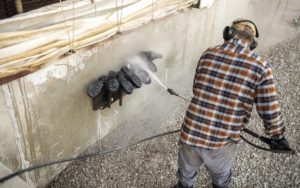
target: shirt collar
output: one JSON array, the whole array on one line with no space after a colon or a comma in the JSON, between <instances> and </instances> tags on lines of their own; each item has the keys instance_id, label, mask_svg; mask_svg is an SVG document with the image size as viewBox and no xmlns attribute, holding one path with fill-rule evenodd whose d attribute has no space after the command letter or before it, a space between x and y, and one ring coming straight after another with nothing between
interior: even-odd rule
<instances>
[{"instance_id":1,"label":"shirt collar","mask_svg":"<svg viewBox=\"0 0 300 188\"><path fill-rule=\"evenodd\" d=\"M250 46L250 42L246 40L244 40L236 36L235 37L225 42L226 43L232 43L232 44L246 48L249 48Z\"/></svg>"}]
</instances>

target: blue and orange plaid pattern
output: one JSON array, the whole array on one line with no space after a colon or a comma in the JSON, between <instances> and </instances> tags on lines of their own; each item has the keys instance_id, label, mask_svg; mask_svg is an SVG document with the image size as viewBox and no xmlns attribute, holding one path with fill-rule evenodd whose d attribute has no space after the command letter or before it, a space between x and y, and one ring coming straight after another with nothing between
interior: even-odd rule
<instances>
[{"instance_id":1,"label":"blue and orange plaid pattern","mask_svg":"<svg viewBox=\"0 0 300 188\"><path fill-rule=\"evenodd\" d=\"M238 142L240 139L240 132L249 121L254 104L261 119L263 120L266 134L273 136L283 134L284 128L283 118L278 104L277 95L270 66L268 62L264 61L263 59L248 48L249 44L242 40L236 37L221 45L207 49L202 55L197 66L193 87L193 91L194 95L185 116L181 131L181 142L194 146L210 149L217 149L222 147L231 142Z\"/></svg>"}]
</instances>

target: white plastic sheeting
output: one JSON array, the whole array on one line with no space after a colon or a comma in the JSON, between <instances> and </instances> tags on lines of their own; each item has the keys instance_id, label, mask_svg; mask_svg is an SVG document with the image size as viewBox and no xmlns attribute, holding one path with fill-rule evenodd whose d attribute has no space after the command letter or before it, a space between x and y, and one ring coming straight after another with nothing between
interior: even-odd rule
<instances>
[{"instance_id":1,"label":"white plastic sheeting","mask_svg":"<svg viewBox=\"0 0 300 188\"><path fill-rule=\"evenodd\" d=\"M213 5L214 1L215 0L201 0L200 3L200 8L209 8Z\"/></svg>"},{"instance_id":2,"label":"white plastic sheeting","mask_svg":"<svg viewBox=\"0 0 300 188\"><path fill-rule=\"evenodd\" d=\"M188 7L195 3L195 0L178 0L174 1L162 0L139 0L121 0L97 1L93 4L89 1L68 1L68 4L60 4L52 5L55 9L46 10L46 8L18 17L0 21L0 30L5 32L0 33L0 85L6 82L1 82L1 78L6 78L6 80L12 80L20 77L20 73L27 74L40 69L47 63L59 58L70 50L76 50L86 47L104 40L118 33L134 29L152 20L156 20Z\"/></svg>"}]
</instances>

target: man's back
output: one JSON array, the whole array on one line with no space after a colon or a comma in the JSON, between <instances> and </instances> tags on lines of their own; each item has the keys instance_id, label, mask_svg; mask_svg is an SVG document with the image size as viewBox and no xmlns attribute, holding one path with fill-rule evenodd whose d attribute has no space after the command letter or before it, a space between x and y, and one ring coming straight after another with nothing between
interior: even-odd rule
<instances>
[{"instance_id":1,"label":"man's back","mask_svg":"<svg viewBox=\"0 0 300 188\"><path fill-rule=\"evenodd\" d=\"M276 97L276 92L271 71L268 64L248 48L248 44L237 38L233 38L223 44L209 49L204 52L198 64L196 71L193 88L194 96L186 114L183 124L181 134L181 141L186 144L204 148L215 149L221 148L230 142L237 142L240 138L240 132L243 127L249 120L254 102L256 103L258 111L265 124L266 132L272 135L281 134L283 127L283 120Z\"/></svg>"},{"instance_id":2,"label":"man's back","mask_svg":"<svg viewBox=\"0 0 300 188\"><path fill-rule=\"evenodd\" d=\"M212 179L213 188L228 188L232 179L232 167L236 144L240 139L240 133L243 128L249 121L254 103L258 113L264 124L266 134L271 136L270 149L286 150L290 150L289 145L283 134L284 130L283 116L281 115L272 74L269 64L251 51L258 46L257 38L259 37L259 33L255 23L250 20L244 19L238 19L232 22L231 26L226 26L223 31L224 44L209 49L205 51L199 60L195 75L193 86L193 91L194 95L186 113L182 126L180 138L181 143L179 146L177 178L178 182L173 188L192 188L196 181L199 168L204 164Z\"/></svg>"}]
</instances>

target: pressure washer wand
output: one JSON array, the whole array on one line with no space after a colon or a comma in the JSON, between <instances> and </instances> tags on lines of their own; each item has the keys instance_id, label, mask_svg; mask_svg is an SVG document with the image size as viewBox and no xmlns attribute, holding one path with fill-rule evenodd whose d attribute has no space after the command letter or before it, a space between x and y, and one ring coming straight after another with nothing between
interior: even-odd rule
<instances>
[{"instance_id":1,"label":"pressure washer wand","mask_svg":"<svg viewBox=\"0 0 300 188\"><path fill-rule=\"evenodd\" d=\"M170 94L181 98L187 102L189 102L191 101L183 97L174 91L173 89L169 88L167 90L169 93Z\"/></svg>"}]
</instances>

